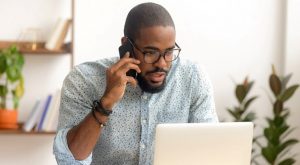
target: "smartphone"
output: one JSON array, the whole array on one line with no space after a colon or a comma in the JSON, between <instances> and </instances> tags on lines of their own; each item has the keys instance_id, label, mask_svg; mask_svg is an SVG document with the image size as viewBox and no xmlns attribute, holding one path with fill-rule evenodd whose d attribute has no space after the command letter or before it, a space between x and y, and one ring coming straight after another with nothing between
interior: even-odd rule
<instances>
[{"instance_id":1,"label":"smartphone","mask_svg":"<svg viewBox=\"0 0 300 165\"><path fill-rule=\"evenodd\" d=\"M120 57L121 58L127 53L125 52L129 52L130 54L130 56L128 57L134 58L133 54L134 52L133 53L133 48L131 44L130 44L127 40L124 44L119 47L119 51ZM134 69L130 69L126 74L128 76L130 76L136 79L137 75L137 73Z\"/></svg>"}]
</instances>

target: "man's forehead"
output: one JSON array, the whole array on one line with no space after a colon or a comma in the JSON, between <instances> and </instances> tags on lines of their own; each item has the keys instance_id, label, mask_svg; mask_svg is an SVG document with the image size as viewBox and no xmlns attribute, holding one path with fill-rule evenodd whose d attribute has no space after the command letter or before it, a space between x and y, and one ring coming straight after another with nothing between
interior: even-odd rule
<instances>
[{"instance_id":1,"label":"man's forehead","mask_svg":"<svg viewBox=\"0 0 300 165\"><path fill-rule=\"evenodd\" d=\"M157 44L164 43L174 45L175 43L176 32L174 28L175 27L169 26L151 26L153 27L149 27L141 28L138 33L136 40L136 42L141 44L146 45L152 43L159 43Z\"/></svg>"}]
</instances>

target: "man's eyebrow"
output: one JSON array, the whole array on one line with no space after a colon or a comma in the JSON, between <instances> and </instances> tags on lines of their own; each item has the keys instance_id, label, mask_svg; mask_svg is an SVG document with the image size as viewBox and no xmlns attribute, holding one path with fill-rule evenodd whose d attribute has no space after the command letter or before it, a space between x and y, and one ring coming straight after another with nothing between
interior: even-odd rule
<instances>
[{"instance_id":1,"label":"man's eyebrow","mask_svg":"<svg viewBox=\"0 0 300 165\"><path fill-rule=\"evenodd\" d=\"M160 49L156 47L152 46L147 46L142 49L150 49L160 51ZM175 47L175 45L171 47L164 49L167 50L174 49Z\"/></svg>"},{"instance_id":2,"label":"man's eyebrow","mask_svg":"<svg viewBox=\"0 0 300 165\"><path fill-rule=\"evenodd\" d=\"M160 50L156 47L152 46L145 46L147 47L143 47L143 49L150 49L159 51Z\"/></svg>"}]
</instances>

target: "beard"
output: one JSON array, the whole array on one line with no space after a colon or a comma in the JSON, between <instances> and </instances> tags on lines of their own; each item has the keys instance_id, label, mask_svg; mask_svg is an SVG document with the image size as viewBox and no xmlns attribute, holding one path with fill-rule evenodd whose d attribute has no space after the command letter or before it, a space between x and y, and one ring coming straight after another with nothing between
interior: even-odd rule
<instances>
[{"instance_id":1,"label":"beard","mask_svg":"<svg viewBox=\"0 0 300 165\"><path fill-rule=\"evenodd\" d=\"M147 72L145 75L147 74L159 72L163 72L166 73L166 77L165 78L160 86L154 86L149 83L145 78L143 75L139 74L137 76L137 80L140 87L143 91L150 93L158 93L165 89L166 83L166 79L168 72L169 71L161 68L155 68L155 70Z\"/></svg>"}]
</instances>

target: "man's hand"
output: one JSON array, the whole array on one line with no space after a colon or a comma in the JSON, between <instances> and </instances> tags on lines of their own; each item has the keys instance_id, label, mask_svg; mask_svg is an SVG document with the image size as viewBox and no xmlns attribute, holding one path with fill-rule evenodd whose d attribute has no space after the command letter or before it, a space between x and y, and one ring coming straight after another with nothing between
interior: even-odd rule
<instances>
[{"instance_id":1,"label":"man's hand","mask_svg":"<svg viewBox=\"0 0 300 165\"><path fill-rule=\"evenodd\" d=\"M124 57L120 59L117 63L108 68L106 72L106 89L104 94L101 99L102 104L103 108L108 109L112 109L115 104L123 97L126 87L127 83L128 83L135 87L137 84L137 80L130 76L126 76L126 72L130 70L131 69L133 69L137 71L137 73L140 73L141 71L138 65L140 62L139 60L132 58L129 57L129 52L127 52Z\"/></svg>"}]
</instances>

